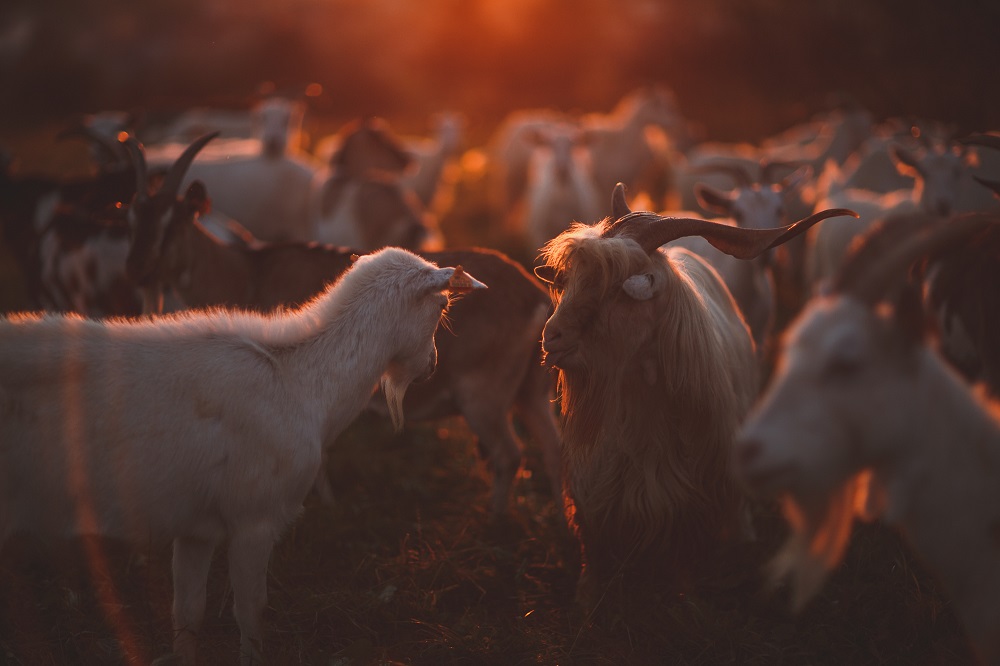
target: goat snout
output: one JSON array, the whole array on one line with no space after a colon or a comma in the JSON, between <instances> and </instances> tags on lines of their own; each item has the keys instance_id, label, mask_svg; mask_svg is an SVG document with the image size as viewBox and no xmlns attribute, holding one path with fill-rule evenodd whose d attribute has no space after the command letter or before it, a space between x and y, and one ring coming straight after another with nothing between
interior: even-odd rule
<instances>
[{"instance_id":1,"label":"goat snout","mask_svg":"<svg viewBox=\"0 0 1000 666\"><path fill-rule=\"evenodd\" d=\"M542 346L543 355L542 360L543 365L550 368L557 367L561 367L560 363L564 361L572 350L572 345L560 329L554 326L546 325L543 331Z\"/></svg>"}]
</instances>

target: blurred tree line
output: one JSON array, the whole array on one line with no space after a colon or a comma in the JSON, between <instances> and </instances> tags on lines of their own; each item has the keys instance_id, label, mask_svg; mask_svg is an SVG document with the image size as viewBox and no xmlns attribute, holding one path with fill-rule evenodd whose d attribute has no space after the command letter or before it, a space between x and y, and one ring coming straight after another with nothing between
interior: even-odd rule
<instances>
[{"instance_id":1,"label":"blurred tree line","mask_svg":"<svg viewBox=\"0 0 1000 666\"><path fill-rule=\"evenodd\" d=\"M419 130L430 113L445 108L465 111L482 134L511 109L546 106L572 111L607 111L630 88L655 81L673 87L687 116L702 123L711 138L752 140L783 128L823 108L832 92L847 94L871 109L877 118L907 114L956 122L962 130L1000 128L1000 97L993 74L1000 55L1000 3L984 0L808 0L301 0L7 0L0 7L0 123L8 127L110 108L140 108L165 114L192 105L245 106L262 81L271 81L279 91L300 91L311 82L322 84L324 93L310 100L310 113L345 119L376 113Z\"/></svg>"}]
</instances>

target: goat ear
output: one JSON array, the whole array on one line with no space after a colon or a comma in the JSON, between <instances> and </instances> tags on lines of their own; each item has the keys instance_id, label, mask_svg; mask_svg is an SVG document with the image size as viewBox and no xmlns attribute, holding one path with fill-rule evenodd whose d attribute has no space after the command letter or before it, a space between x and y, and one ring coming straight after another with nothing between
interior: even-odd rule
<instances>
[{"instance_id":1,"label":"goat ear","mask_svg":"<svg viewBox=\"0 0 1000 666\"><path fill-rule=\"evenodd\" d=\"M725 193L710 186L704 183L697 183L694 188L695 195L699 203L707 210L726 216L730 216L733 204L733 195Z\"/></svg>"},{"instance_id":2,"label":"goat ear","mask_svg":"<svg viewBox=\"0 0 1000 666\"><path fill-rule=\"evenodd\" d=\"M481 282L468 273L464 271L463 267L460 265L453 268L445 268L437 269L434 281L434 291L440 291L447 290L454 294L464 294L479 289L484 289L488 286Z\"/></svg>"},{"instance_id":3,"label":"goat ear","mask_svg":"<svg viewBox=\"0 0 1000 666\"><path fill-rule=\"evenodd\" d=\"M624 281L622 285L623 290L632 298L639 301L649 300L655 294L654 283L654 276L650 273L645 273L631 276Z\"/></svg>"},{"instance_id":4,"label":"goat ear","mask_svg":"<svg viewBox=\"0 0 1000 666\"><path fill-rule=\"evenodd\" d=\"M534 268L534 273L537 278L546 283L551 284L555 283L556 271L555 267L547 265L541 265Z\"/></svg>"}]
</instances>

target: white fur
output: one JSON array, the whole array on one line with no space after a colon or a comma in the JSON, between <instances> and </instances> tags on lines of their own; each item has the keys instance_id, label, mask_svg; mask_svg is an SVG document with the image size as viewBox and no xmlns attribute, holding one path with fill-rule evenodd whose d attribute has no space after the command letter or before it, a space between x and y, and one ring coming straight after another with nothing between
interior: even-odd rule
<instances>
[{"instance_id":1,"label":"white fur","mask_svg":"<svg viewBox=\"0 0 1000 666\"><path fill-rule=\"evenodd\" d=\"M891 324L881 315L849 297L817 299L796 323L785 344L778 374L745 426L737 446L738 467L748 485L762 495L782 497L793 527L793 538L777 561L778 574L794 573L799 606L820 588L827 571L837 565L846 547L853 519L880 513L885 522L898 528L933 572L939 575L980 656L990 664L1000 659L1000 569L996 566L1000 558L1000 411L973 393L930 348L917 344L910 348L891 334Z\"/></svg>"},{"instance_id":2,"label":"white fur","mask_svg":"<svg viewBox=\"0 0 1000 666\"><path fill-rule=\"evenodd\" d=\"M824 220L809 231L806 263L808 286L813 292L836 273L852 242L878 221L887 217L923 211L931 214L946 215L956 210L964 181L968 179L968 160L963 152L939 146L916 155L897 145L896 149L905 161L893 156L899 171L914 176L914 187L882 193L846 186L846 180L836 165L830 164L825 167L823 177L825 195L816 203L816 210L841 207L853 210L859 214L859 220ZM916 171L905 163L911 162L917 165Z\"/></svg>"},{"instance_id":3,"label":"white fur","mask_svg":"<svg viewBox=\"0 0 1000 666\"><path fill-rule=\"evenodd\" d=\"M577 221L589 223L595 222L602 216L601 197L596 185L590 154L580 142L581 136L573 126L561 126L538 134L535 148L530 157L527 182L521 220L514 223L525 236L531 248L539 248Z\"/></svg>"},{"instance_id":4,"label":"white fur","mask_svg":"<svg viewBox=\"0 0 1000 666\"><path fill-rule=\"evenodd\" d=\"M429 373L437 357L432 336L448 299L442 294L454 269L440 269L403 250L391 249L359 259L340 281L302 309L269 316L215 310L142 320L93 321L71 316L17 316L0 321L0 474L4 491L0 501L0 543L16 530L54 536L95 533L140 541L174 541L174 647L186 661L195 661L195 633L205 610L205 575L215 546L228 538L235 615L241 631L241 658L244 663L259 657L268 557L277 538L298 513L319 469L322 443L346 427L365 406L381 378L398 400L411 380ZM391 411L399 418L398 402Z\"/></svg>"},{"instance_id":5,"label":"white fur","mask_svg":"<svg viewBox=\"0 0 1000 666\"><path fill-rule=\"evenodd\" d=\"M239 137L225 141L214 141L202 150L188 169L181 188L197 180L206 186L213 210L237 221L258 238L265 241L310 240L312 229L308 207L308 197L317 166L307 157L294 154L302 119L301 106L287 100L271 99L260 103L248 116L251 138ZM186 141L146 147L146 157L150 167L169 167L187 147ZM210 122L204 133L214 129Z\"/></svg>"}]
</instances>

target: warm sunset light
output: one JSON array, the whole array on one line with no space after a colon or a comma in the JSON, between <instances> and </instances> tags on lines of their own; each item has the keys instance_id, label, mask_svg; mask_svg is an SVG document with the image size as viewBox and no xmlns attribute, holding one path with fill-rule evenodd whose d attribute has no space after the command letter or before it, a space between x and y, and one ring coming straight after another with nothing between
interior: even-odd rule
<instances>
[{"instance_id":1,"label":"warm sunset light","mask_svg":"<svg viewBox=\"0 0 1000 666\"><path fill-rule=\"evenodd\" d=\"M1000 3L914 0L0 0L0 665L323 665L1000 664L1000 213Z\"/></svg>"}]
</instances>

